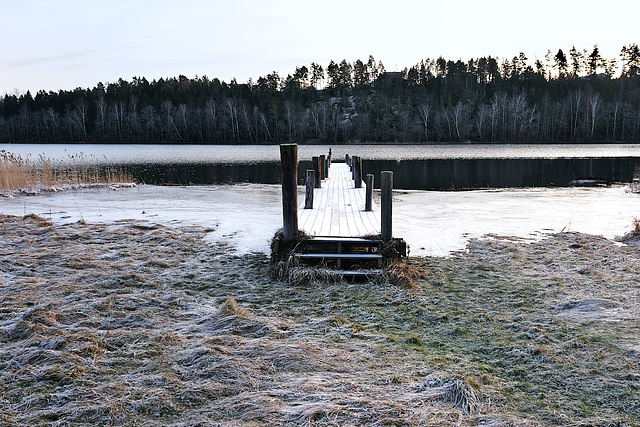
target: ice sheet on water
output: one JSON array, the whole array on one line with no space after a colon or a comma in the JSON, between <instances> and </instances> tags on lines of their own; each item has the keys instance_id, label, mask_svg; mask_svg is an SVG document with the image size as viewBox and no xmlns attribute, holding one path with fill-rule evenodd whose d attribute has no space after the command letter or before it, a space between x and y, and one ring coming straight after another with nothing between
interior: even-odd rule
<instances>
[{"instance_id":1,"label":"ice sheet on water","mask_svg":"<svg viewBox=\"0 0 640 427\"><path fill-rule=\"evenodd\" d=\"M631 230L633 218L640 214L640 195L626 192L623 185L604 188L542 188L487 190L456 192L435 192L421 191L399 192L394 199L394 235L401 236L411 244L411 255L428 255L445 256L453 250L464 248L468 239L489 234L536 238L550 232L573 231L613 238Z\"/></svg>"},{"instance_id":2,"label":"ice sheet on water","mask_svg":"<svg viewBox=\"0 0 640 427\"><path fill-rule=\"evenodd\" d=\"M186 187L150 186L144 185L116 191L105 189L87 189L54 193L43 193L29 197L23 196L0 200L0 213L15 215L34 213L58 223L69 223L81 220L92 223L108 223L123 219L131 219L167 225L194 225L210 227L215 229L207 238L218 240L229 240L241 253L267 250L269 241L281 224L280 186L258 185L251 184L230 186L190 186Z\"/></svg>"},{"instance_id":3,"label":"ice sheet on water","mask_svg":"<svg viewBox=\"0 0 640 427\"><path fill-rule=\"evenodd\" d=\"M491 190L456 192L399 191L394 196L394 235L403 238L410 244L410 255L445 256L453 251L463 249L469 239L489 234L537 238L543 232L577 231L612 238L622 235L631 229L633 217L640 215L640 195L626 192L622 185L605 188L567 188ZM255 251L268 252L269 242L277 229L282 227L280 186L274 185L244 184L246 185L169 187L144 185L116 191L105 189L91 189L0 199L0 213L15 215L34 213L58 223L82 221L94 223L108 223L123 219L132 219L167 225L195 225L215 228L206 238L231 243L240 254Z\"/></svg>"}]
</instances>

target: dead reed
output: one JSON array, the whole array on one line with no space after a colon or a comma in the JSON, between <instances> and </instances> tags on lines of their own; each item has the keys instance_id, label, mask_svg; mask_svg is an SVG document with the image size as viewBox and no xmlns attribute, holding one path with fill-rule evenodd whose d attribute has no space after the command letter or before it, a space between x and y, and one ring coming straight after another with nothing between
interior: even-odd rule
<instances>
[{"instance_id":1,"label":"dead reed","mask_svg":"<svg viewBox=\"0 0 640 427\"><path fill-rule=\"evenodd\" d=\"M125 169L106 165L100 165L94 156L87 156L82 153L70 155L67 161L57 164L51 159L41 154L35 160L30 157L23 157L4 150L0 150L0 195L10 195L21 192L28 193L36 193L40 191L57 190L72 187L111 184L133 183L132 174Z\"/></svg>"},{"instance_id":2,"label":"dead reed","mask_svg":"<svg viewBox=\"0 0 640 427\"><path fill-rule=\"evenodd\" d=\"M634 217L632 223L633 229L623 235L617 238L618 241L627 243L636 241L640 240L640 218Z\"/></svg>"}]
</instances>

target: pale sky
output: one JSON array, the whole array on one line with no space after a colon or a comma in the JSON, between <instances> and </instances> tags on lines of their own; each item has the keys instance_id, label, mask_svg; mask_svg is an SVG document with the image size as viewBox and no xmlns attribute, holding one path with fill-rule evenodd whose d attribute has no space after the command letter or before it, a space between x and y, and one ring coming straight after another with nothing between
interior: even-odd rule
<instances>
[{"instance_id":1,"label":"pale sky","mask_svg":"<svg viewBox=\"0 0 640 427\"><path fill-rule=\"evenodd\" d=\"M390 72L417 64L421 59L442 57L453 60L491 56L510 59L522 51L531 59L543 59L548 50L592 49L596 43L606 58L618 57L622 46L640 42L637 23L640 10L640 2L612 0L606 2L549 0L518 2L511 0L328 0L311 2L306 0L104 0L0 0L0 33L3 41L0 50L0 93L18 93L93 87L99 82L105 83L140 76L150 80L181 75L217 77L228 82L233 78L242 83L276 71L283 78L295 71L295 67L317 62L324 67L331 61L366 61L371 54Z\"/></svg>"}]
</instances>

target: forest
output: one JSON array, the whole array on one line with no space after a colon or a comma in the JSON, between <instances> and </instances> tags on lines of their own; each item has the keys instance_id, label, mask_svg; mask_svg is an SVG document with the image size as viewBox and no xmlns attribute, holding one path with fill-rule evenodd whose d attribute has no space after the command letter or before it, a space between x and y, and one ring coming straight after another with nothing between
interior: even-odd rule
<instances>
[{"instance_id":1,"label":"forest","mask_svg":"<svg viewBox=\"0 0 640 427\"><path fill-rule=\"evenodd\" d=\"M179 76L150 81L142 76L110 83L98 83L94 88L5 95L0 100L0 142L25 143L157 143L246 144L291 142L310 143L422 143L505 142L513 143L634 142L640 141L640 50L635 43L621 47L619 58L603 58L597 45L590 49L550 52L542 59L529 59L523 52L511 59L488 57L467 60L426 59L401 71L387 72L382 62L370 56L367 60L331 62L325 66L315 63L294 68L293 73L283 77L274 72L246 83L220 81L216 78Z\"/></svg>"}]
</instances>

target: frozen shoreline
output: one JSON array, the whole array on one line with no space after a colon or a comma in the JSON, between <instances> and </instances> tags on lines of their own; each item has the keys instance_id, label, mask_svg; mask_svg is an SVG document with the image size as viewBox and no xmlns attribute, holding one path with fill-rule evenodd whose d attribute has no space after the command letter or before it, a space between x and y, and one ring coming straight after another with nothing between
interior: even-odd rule
<instances>
[{"instance_id":1,"label":"frozen shoreline","mask_svg":"<svg viewBox=\"0 0 640 427\"><path fill-rule=\"evenodd\" d=\"M640 195L627 192L626 185L597 188L544 188L466 191L462 192L394 191L394 235L405 239L410 244L410 256L446 256L452 252L464 249L470 239L490 234L536 239L547 233L573 231L602 236L611 239L624 234L632 228L633 218L640 215ZM132 188L111 189L107 188L89 188L0 199L0 213L12 215L36 214L57 223L69 223L83 220L89 223L108 223L124 219L144 220L165 225L198 226L215 228L206 239L230 243L240 253L267 252L269 241L282 224L280 185L237 184L209 186L159 186L143 185Z\"/></svg>"}]
</instances>

